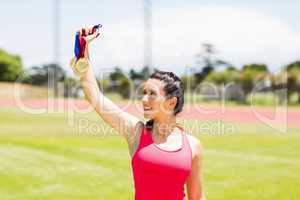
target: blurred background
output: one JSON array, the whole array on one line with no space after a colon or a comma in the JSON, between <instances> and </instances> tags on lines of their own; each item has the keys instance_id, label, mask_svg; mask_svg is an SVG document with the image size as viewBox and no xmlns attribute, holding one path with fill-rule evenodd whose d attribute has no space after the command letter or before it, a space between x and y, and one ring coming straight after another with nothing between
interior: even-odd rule
<instances>
[{"instance_id":1,"label":"blurred background","mask_svg":"<svg viewBox=\"0 0 300 200\"><path fill-rule=\"evenodd\" d=\"M155 70L172 71L182 78L185 89L185 108L178 119L187 132L199 138L205 149L205 192L208 199L263 199L297 200L300 195L295 186L300 184L300 146L300 47L299 2L290 0L284 2L215 0L160 1L156 0L104 1L88 0L81 3L68 0L47 0L9 1L1 0L0 35L0 199L133 199L133 182L126 142L97 116L85 101L79 81L68 65L73 56L75 34L80 28L102 23L101 37L92 43L90 52L92 64L102 91L122 108L143 118L139 106L139 86Z\"/></svg>"}]
</instances>

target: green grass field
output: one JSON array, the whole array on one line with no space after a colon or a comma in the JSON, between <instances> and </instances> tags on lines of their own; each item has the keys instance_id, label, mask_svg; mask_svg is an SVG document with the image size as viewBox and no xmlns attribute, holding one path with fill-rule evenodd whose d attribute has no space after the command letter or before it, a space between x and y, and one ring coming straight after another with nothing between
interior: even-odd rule
<instances>
[{"instance_id":1,"label":"green grass field","mask_svg":"<svg viewBox=\"0 0 300 200\"><path fill-rule=\"evenodd\" d=\"M133 181L130 164L130 159L125 141L119 136L113 132L108 133L110 129L101 122L95 113L89 114L76 114L74 121L69 121L67 113L57 114L29 115L14 109L0 109L0 200L67 200L71 199L94 200L122 200L133 199ZM300 129L290 129L287 134L279 133L263 125L243 124L230 124L234 127L233 131L222 134L211 134L207 131L196 131L195 126L199 127L208 122L201 122L194 120L180 122L185 124L187 131L193 129L192 133L201 140L205 149L204 169L205 181L205 192L208 200L269 200L273 199L280 200L299 200L300 192L298 188L300 184ZM86 120L90 123L89 128L82 131L79 124ZM218 122L209 122L210 126Z\"/></svg>"}]
</instances>

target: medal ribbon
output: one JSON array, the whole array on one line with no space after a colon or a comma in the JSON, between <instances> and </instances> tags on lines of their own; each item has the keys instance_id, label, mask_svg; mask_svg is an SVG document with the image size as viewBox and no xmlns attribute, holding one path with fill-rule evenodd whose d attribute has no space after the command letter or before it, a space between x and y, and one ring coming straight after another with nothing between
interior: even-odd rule
<instances>
[{"instance_id":1,"label":"medal ribbon","mask_svg":"<svg viewBox=\"0 0 300 200\"><path fill-rule=\"evenodd\" d=\"M76 59L77 60L84 57L85 50L87 41L86 42L85 36L87 36L96 32L97 30L98 29L102 27L102 25L100 24L93 26L91 33L86 33L84 28L83 30L82 28L82 34L81 34L78 32L76 33L75 38L74 52Z\"/></svg>"}]
</instances>

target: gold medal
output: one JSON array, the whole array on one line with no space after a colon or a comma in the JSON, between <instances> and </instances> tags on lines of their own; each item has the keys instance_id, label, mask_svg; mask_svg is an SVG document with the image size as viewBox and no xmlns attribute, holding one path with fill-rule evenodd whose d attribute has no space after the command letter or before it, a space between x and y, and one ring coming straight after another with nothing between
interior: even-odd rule
<instances>
[{"instance_id":1,"label":"gold medal","mask_svg":"<svg viewBox=\"0 0 300 200\"><path fill-rule=\"evenodd\" d=\"M76 58L72 58L70 63L70 67L71 66L73 70L76 75L81 76L85 74L88 70L90 65L89 62L88 58L81 58L77 60Z\"/></svg>"},{"instance_id":2,"label":"gold medal","mask_svg":"<svg viewBox=\"0 0 300 200\"><path fill-rule=\"evenodd\" d=\"M75 66L76 62L76 58L75 57L71 59L70 64L71 68L73 69Z\"/></svg>"},{"instance_id":3,"label":"gold medal","mask_svg":"<svg viewBox=\"0 0 300 200\"><path fill-rule=\"evenodd\" d=\"M75 67L77 72L80 72L78 73L83 74L88 70L89 66L89 60L86 58L80 58L76 63Z\"/></svg>"}]
</instances>

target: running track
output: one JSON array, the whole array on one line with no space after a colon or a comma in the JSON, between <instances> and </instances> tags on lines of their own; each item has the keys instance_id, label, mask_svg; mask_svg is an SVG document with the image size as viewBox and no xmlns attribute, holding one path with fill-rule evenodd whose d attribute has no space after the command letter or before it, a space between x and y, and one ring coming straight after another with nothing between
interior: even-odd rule
<instances>
[{"instance_id":1,"label":"running track","mask_svg":"<svg viewBox=\"0 0 300 200\"><path fill-rule=\"evenodd\" d=\"M229 122L244 123L262 123L267 121L271 121L271 123L287 123L289 127L300 127L300 109L298 108L282 110L275 114L275 108L269 107L252 108L249 106L225 106L224 108L216 106L208 106L206 105L202 107L198 105L187 105L179 116L185 119L210 120L221 120ZM33 110L34 111L44 108L48 108L54 112L62 112L70 109L80 111L86 110L89 106L87 102L83 100L74 100L58 99L50 101L46 99L27 100L23 100L18 103L13 99L0 99L0 108L14 108L18 107L24 110L24 108ZM129 112L134 113L141 116L142 112L140 105L131 103L132 104L119 104L120 107Z\"/></svg>"}]
</instances>

